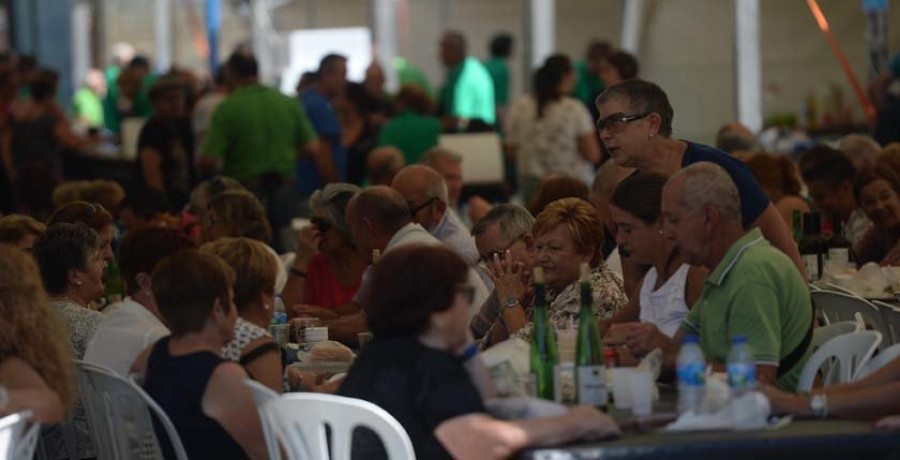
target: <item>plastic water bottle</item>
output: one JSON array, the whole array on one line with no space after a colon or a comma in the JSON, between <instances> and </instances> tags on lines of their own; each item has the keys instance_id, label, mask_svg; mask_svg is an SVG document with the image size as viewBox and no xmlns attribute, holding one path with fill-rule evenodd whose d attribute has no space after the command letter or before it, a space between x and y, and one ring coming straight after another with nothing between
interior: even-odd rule
<instances>
[{"instance_id":1,"label":"plastic water bottle","mask_svg":"<svg viewBox=\"0 0 900 460\"><path fill-rule=\"evenodd\" d=\"M280 294L276 294L274 297L273 308L275 313L286 313L286 310L285 305Z\"/></svg>"},{"instance_id":2,"label":"plastic water bottle","mask_svg":"<svg viewBox=\"0 0 900 460\"><path fill-rule=\"evenodd\" d=\"M733 397L737 398L754 389L756 384L756 366L754 356L748 345L744 336L739 335L732 338L732 346L727 361L727 371L729 384Z\"/></svg>"},{"instance_id":3,"label":"plastic water bottle","mask_svg":"<svg viewBox=\"0 0 900 460\"><path fill-rule=\"evenodd\" d=\"M693 335L689 335L684 337L677 359L677 370L679 401L678 408L680 414L691 410L698 414L705 388L705 373L706 363L701 349L699 345L699 338Z\"/></svg>"}]
</instances>

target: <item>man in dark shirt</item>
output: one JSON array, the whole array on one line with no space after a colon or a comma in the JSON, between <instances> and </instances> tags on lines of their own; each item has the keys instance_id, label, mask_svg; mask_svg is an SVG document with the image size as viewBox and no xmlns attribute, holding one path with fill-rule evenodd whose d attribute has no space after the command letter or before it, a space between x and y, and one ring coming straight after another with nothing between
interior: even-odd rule
<instances>
[{"instance_id":1,"label":"man in dark shirt","mask_svg":"<svg viewBox=\"0 0 900 460\"><path fill-rule=\"evenodd\" d=\"M194 182L193 157L194 141L189 119L185 115L185 87L178 79L165 78L159 80L150 90L149 95L153 110L153 116L144 124L138 140L137 182L140 186L164 191L175 209L180 209L186 204Z\"/></svg>"}]
</instances>

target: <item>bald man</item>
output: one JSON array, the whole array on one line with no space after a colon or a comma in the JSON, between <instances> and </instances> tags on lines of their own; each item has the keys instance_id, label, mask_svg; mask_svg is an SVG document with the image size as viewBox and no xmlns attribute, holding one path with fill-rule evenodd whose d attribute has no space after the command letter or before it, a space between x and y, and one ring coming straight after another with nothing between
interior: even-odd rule
<instances>
[{"instance_id":1,"label":"bald man","mask_svg":"<svg viewBox=\"0 0 900 460\"><path fill-rule=\"evenodd\" d=\"M447 245L461 256L471 265L477 264L479 257L478 251L473 238L465 226L454 213L448 210L449 202L447 185L442 175L430 167L421 165L412 165L404 168L396 175L392 184L392 188L397 191L405 198L414 221L422 226L436 238Z\"/></svg>"}]
</instances>

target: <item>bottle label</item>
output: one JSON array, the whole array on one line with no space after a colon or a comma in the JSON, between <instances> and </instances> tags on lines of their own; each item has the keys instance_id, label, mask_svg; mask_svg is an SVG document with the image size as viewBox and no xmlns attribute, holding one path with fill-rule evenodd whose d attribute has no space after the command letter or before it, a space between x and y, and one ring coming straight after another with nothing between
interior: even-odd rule
<instances>
[{"instance_id":1,"label":"bottle label","mask_svg":"<svg viewBox=\"0 0 900 460\"><path fill-rule=\"evenodd\" d=\"M677 370L678 381L681 384L692 386L702 386L705 382L705 365L702 363L687 363L678 365Z\"/></svg>"},{"instance_id":2,"label":"bottle label","mask_svg":"<svg viewBox=\"0 0 900 460\"><path fill-rule=\"evenodd\" d=\"M727 365L727 371L729 384L732 389L737 389L750 390L755 385L756 377L756 369L755 364L749 363L732 363Z\"/></svg>"},{"instance_id":3,"label":"bottle label","mask_svg":"<svg viewBox=\"0 0 900 460\"><path fill-rule=\"evenodd\" d=\"M831 248L828 252L828 257L829 261L836 261L844 264L849 263L849 250L846 248Z\"/></svg>"},{"instance_id":4,"label":"bottle label","mask_svg":"<svg viewBox=\"0 0 900 460\"><path fill-rule=\"evenodd\" d=\"M578 366L577 371L578 399L578 404L587 404L599 407L607 406L608 402L608 396L609 390L605 381L605 366Z\"/></svg>"},{"instance_id":5,"label":"bottle label","mask_svg":"<svg viewBox=\"0 0 900 460\"><path fill-rule=\"evenodd\" d=\"M822 275L819 272L818 256L814 254L808 254L802 256L803 261L810 281L818 281Z\"/></svg>"}]
</instances>

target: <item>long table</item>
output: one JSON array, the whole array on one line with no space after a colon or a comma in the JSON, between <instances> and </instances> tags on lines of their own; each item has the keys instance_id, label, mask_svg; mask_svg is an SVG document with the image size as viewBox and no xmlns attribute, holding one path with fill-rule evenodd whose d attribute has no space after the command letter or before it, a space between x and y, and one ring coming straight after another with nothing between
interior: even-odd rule
<instances>
[{"instance_id":1,"label":"long table","mask_svg":"<svg viewBox=\"0 0 900 460\"><path fill-rule=\"evenodd\" d=\"M634 418L629 411L611 410L610 415L622 426L623 435L618 439L525 450L519 453L517 459L524 460L627 459L682 459L693 460L724 459L731 460L754 459L770 460L808 458L813 459L900 459L900 433L874 430L871 423L837 420L795 419L788 425L780 429L749 431L720 431L664 433L657 429L675 417L676 396L673 389L661 388L662 399L654 404L654 414L644 419Z\"/></svg>"}]
</instances>

